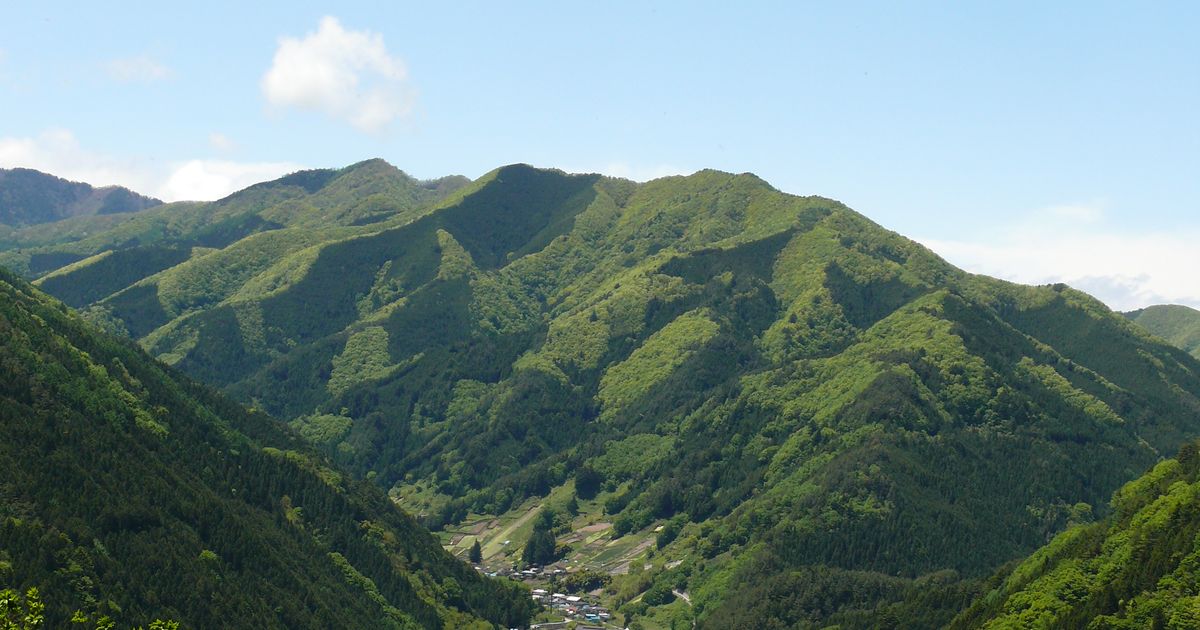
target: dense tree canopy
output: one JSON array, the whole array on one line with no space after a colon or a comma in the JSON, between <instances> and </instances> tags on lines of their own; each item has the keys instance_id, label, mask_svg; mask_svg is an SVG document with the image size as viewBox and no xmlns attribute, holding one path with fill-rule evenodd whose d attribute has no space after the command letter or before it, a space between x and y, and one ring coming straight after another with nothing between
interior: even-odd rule
<instances>
[{"instance_id":1,"label":"dense tree canopy","mask_svg":"<svg viewBox=\"0 0 1200 630\"><path fill-rule=\"evenodd\" d=\"M308 172L241 192L226 201L138 219L83 239L2 254L21 266L40 256L93 255L42 279L42 285L82 304L90 320L129 334L159 359L285 419L334 461L382 485L435 529L474 514L500 514L570 483L583 501L600 496L616 534L646 536L665 563L637 581L642 591L686 590L698 625L721 628L780 619L781 627L891 619L908 628L947 624L997 568L1034 550L1071 523L1106 517L1109 494L1200 431L1200 363L1065 285L1024 287L961 272L918 244L887 231L834 200L783 194L752 175L710 171L642 183L510 165L454 190L417 184L374 162L336 171ZM189 259L162 269L148 260L141 278L98 299L85 289L89 266L109 264L135 234L141 247L193 245ZM553 549L544 536L525 550Z\"/></svg>"},{"instance_id":2,"label":"dense tree canopy","mask_svg":"<svg viewBox=\"0 0 1200 630\"><path fill-rule=\"evenodd\" d=\"M64 628L71 619L112 620L124 629L168 618L188 627L304 628L355 627L481 627L521 625L531 613L527 592L518 586L485 579L441 550L435 539L394 506L378 488L347 478L275 420L243 408L154 362L129 343L98 334L59 304L0 270L0 490L0 585L14 588L0 598L0 618L19 607L45 617L45 627Z\"/></svg>"}]
</instances>

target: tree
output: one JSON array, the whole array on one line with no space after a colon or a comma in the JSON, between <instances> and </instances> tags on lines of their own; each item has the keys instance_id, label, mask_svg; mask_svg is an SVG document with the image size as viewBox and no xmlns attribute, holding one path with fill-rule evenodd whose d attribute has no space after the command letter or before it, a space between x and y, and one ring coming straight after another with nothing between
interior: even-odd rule
<instances>
[{"instance_id":1,"label":"tree","mask_svg":"<svg viewBox=\"0 0 1200 630\"><path fill-rule=\"evenodd\" d=\"M576 484L576 492L580 498L587 499L594 498L604 481L604 476L589 466L585 464L576 470L575 480Z\"/></svg>"},{"instance_id":2,"label":"tree","mask_svg":"<svg viewBox=\"0 0 1200 630\"><path fill-rule=\"evenodd\" d=\"M530 536L523 552L522 559L528 565L543 565L555 561L556 542L554 537L548 529L535 529Z\"/></svg>"},{"instance_id":3,"label":"tree","mask_svg":"<svg viewBox=\"0 0 1200 630\"><path fill-rule=\"evenodd\" d=\"M0 590L0 627L4 630L35 630L41 628L44 622L44 613L45 605L41 602L37 587L33 587L28 590L24 598L11 589Z\"/></svg>"},{"instance_id":4,"label":"tree","mask_svg":"<svg viewBox=\"0 0 1200 630\"><path fill-rule=\"evenodd\" d=\"M556 540L553 531L555 516L553 511L549 509L543 509L535 518L533 530L522 554L522 559L526 564L535 565L543 565L553 562L556 558Z\"/></svg>"},{"instance_id":5,"label":"tree","mask_svg":"<svg viewBox=\"0 0 1200 630\"><path fill-rule=\"evenodd\" d=\"M470 549L468 556L470 562L476 564L482 562L482 553L481 546L478 539L476 539Z\"/></svg>"}]
</instances>

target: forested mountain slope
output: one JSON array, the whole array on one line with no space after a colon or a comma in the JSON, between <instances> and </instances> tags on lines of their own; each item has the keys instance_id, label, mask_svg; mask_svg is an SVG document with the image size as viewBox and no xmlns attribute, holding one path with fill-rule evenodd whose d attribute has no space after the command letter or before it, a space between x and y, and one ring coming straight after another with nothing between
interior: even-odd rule
<instances>
[{"instance_id":1,"label":"forested mountain slope","mask_svg":"<svg viewBox=\"0 0 1200 630\"><path fill-rule=\"evenodd\" d=\"M1195 356L1200 358L1200 311L1183 305L1156 305L1124 314L1147 330Z\"/></svg>"},{"instance_id":2,"label":"forested mountain slope","mask_svg":"<svg viewBox=\"0 0 1200 630\"><path fill-rule=\"evenodd\" d=\"M112 186L97 188L85 183L73 182L31 169L16 168L12 169L0 169L0 224L8 226L22 226L53 222L72 217L135 212L163 204L159 200L141 195L122 187Z\"/></svg>"},{"instance_id":3,"label":"forested mountain slope","mask_svg":"<svg viewBox=\"0 0 1200 630\"><path fill-rule=\"evenodd\" d=\"M1098 522L1068 529L1014 568L997 576L997 584L954 621L953 628L1104 628L1138 630L1149 628L1187 629L1200 627L1200 446L1191 442L1182 448L1177 458L1161 462L1148 473L1124 486L1112 496L1110 516Z\"/></svg>"},{"instance_id":4,"label":"forested mountain slope","mask_svg":"<svg viewBox=\"0 0 1200 630\"><path fill-rule=\"evenodd\" d=\"M380 489L342 474L276 421L240 406L164 368L128 342L99 335L67 309L6 272L0 271L0 528L0 588L38 588L46 604L46 627L65 627L76 609L94 620L107 615L125 628L157 618L177 620L185 628L509 627L529 619L528 593L514 585L488 580L443 551L432 536L394 506Z\"/></svg>"},{"instance_id":5,"label":"forested mountain slope","mask_svg":"<svg viewBox=\"0 0 1200 630\"><path fill-rule=\"evenodd\" d=\"M334 459L383 485L434 528L476 514L502 514L527 498L566 488L604 501L614 537L668 530L641 587L690 591L689 615L703 627L866 625L885 617L911 627L944 625L995 567L1033 550L1072 520L1102 512L1109 493L1200 432L1200 365L1084 294L1064 286L1024 287L961 272L925 249L832 200L783 194L754 176L707 171L643 183L515 166L499 169L404 219L269 250L270 233L247 238L99 297L90 293L76 300L95 319L132 335L155 356L291 422ZM43 286L64 296L82 295L84 265Z\"/></svg>"}]
</instances>

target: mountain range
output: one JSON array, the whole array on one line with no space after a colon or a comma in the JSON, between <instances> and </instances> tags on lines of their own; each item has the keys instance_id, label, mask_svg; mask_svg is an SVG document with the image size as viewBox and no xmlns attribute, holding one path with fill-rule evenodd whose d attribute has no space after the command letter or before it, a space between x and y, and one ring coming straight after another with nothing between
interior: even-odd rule
<instances>
[{"instance_id":1,"label":"mountain range","mask_svg":"<svg viewBox=\"0 0 1200 630\"><path fill-rule=\"evenodd\" d=\"M70 181L31 169L16 168L12 169L0 169L0 224L7 226L22 226L55 222L71 217L115 214L136 212L162 204L160 200L144 196L119 186L110 186L95 188L88 184Z\"/></svg>"},{"instance_id":2,"label":"mountain range","mask_svg":"<svg viewBox=\"0 0 1200 630\"><path fill-rule=\"evenodd\" d=\"M967 610L974 625L1005 610L996 584L1008 563L1024 558L1071 525L1090 527L1092 539L1127 522L1109 496L1200 433L1200 363L1194 358L1087 295L1062 285L1029 287L969 274L832 199L785 195L753 175L706 171L642 183L512 164L476 179L417 180L377 159L342 169L300 172L211 203L173 203L106 221L84 217L11 231L0 260L110 333L128 336L158 360L288 424L336 469L378 485L461 555L478 540L485 565L519 562L529 521L540 512L554 525L552 555L613 574L606 595L628 618L651 627L942 627Z\"/></svg>"}]
</instances>

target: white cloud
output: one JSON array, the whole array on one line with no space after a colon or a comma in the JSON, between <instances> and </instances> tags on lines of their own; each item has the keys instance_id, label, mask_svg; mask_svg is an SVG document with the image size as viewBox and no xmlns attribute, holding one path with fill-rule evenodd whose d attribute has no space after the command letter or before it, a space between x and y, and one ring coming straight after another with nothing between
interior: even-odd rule
<instances>
[{"instance_id":1,"label":"white cloud","mask_svg":"<svg viewBox=\"0 0 1200 630\"><path fill-rule=\"evenodd\" d=\"M109 60L104 64L105 72L114 80L123 83L145 82L144 83L159 81L170 78L172 71L168 67L148 56L143 55Z\"/></svg>"},{"instance_id":2,"label":"white cloud","mask_svg":"<svg viewBox=\"0 0 1200 630\"><path fill-rule=\"evenodd\" d=\"M236 148L236 143L230 138L224 134L219 132L212 132L209 136L209 143L211 147L219 151L226 152L230 151Z\"/></svg>"},{"instance_id":3,"label":"white cloud","mask_svg":"<svg viewBox=\"0 0 1200 630\"><path fill-rule=\"evenodd\" d=\"M299 170L299 166L291 163L246 163L216 160L192 160L175 166L159 189L160 198L176 200L208 200L217 199L256 183L277 178L287 173Z\"/></svg>"},{"instance_id":4,"label":"white cloud","mask_svg":"<svg viewBox=\"0 0 1200 630\"><path fill-rule=\"evenodd\" d=\"M151 194L153 180L137 162L99 154L85 150L70 131L65 129L50 129L35 137L0 137L0 168L22 167L40 170L71 180L86 182L97 186L115 184L125 185L136 191Z\"/></svg>"},{"instance_id":5,"label":"white cloud","mask_svg":"<svg viewBox=\"0 0 1200 630\"><path fill-rule=\"evenodd\" d=\"M389 54L380 33L346 30L335 17L326 16L320 20L317 31L300 38L281 37L271 66L261 79L261 89L268 103L277 107L289 107L322 112L336 118L345 120L364 132L379 132L394 120L405 116L411 111L414 99L413 92L407 81L407 70L402 60Z\"/></svg>"},{"instance_id":6,"label":"white cloud","mask_svg":"<svg viewBox=\"0 0 1200 630\"><path fill-rule=\"evenodd\" d=\"M217 199L255 183L272 179L303 168L298 164L283 162L240 162L217 160L188 160L180 162L167 162L148 160L132 160L84 149L69 130L53 129L34 137L0 137L0 168L22 167L35 169L74 181L82 181L96 186L120 184L137 192L169 201Z\"/></svg>"},{"instance_id":7,"label":"white cloud","mask_svg":"<svg viewBox=\"0 0 1200 630\"><path fill-rule=\"evenodd\" d=\"M649 165L631 165L626 162L611 162L598 169L564 169L570 172L587 173L598 173L608 176L643 182L674 175L684 175L692 172L669 164Z\"/></svg>"},{"instance_id":8,"label":"white cloud","mask_svg":"<svg viewBox=\"0 0 1200 630\"><path fill-rule=\"evenodd\" d=\"M950 262L970 271L1028 284L1063 282L1092 294L1116 310L1127 310L1162 303L1180 303L1200 307L1200 257L1200 227L1167 232L1155 231L1132 232L1105 223L1094 205L1055 207L1075 209L1067 212L1050 208L1023 219L985 239L963 240L918 239Z\"/></svg>"}]
</instances>

